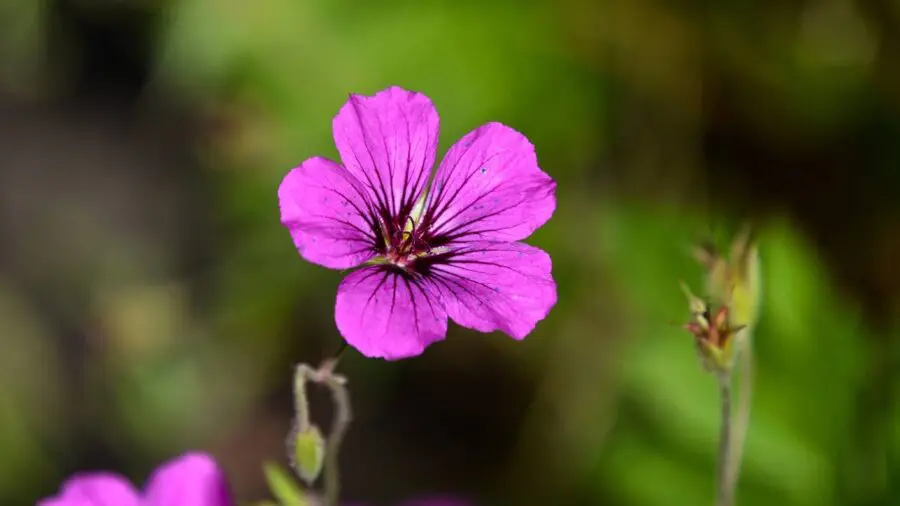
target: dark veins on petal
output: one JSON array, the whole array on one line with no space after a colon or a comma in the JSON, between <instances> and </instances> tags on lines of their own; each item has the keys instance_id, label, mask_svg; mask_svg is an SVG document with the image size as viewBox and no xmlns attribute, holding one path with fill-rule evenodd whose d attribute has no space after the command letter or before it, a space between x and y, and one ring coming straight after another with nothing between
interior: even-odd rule
<instances>
[{"instance_id":1,"label":"dark veins on petal","mask_svg":"<svg viewBox=\"0 0 900 506\"><path fill-rule=\"evenodd\" d=\"M459 248L472 241L480 240L480 234L500 230L495 228L486 228L480 224L518 207L529 198L527 191L522 191L518 198L510 199L508 195L501 195L504 185L496 185L474 196L465 194L470 182L481 174L497 154L486 155L465 174L453 167L447 172L451 178L462 178L460 182L437 179L427 197L424 211L420 217L412 217L423 179L429 170L419 170L415 181L411 180L409 166L412 162L410 146L404 165L403 185L400 189L399 209L393 209L395 190L390 181L384 181L381 175L383 171L365 171L360 183L366 188L355 187L359 198L346 200L363 202L363 206L352 204L363 217L369 229L365 234L374 252L385 261L384 268L400 274L404 280L412 281L419 277L433 277L433 265L452 263L462 253ZM352 151L353 162L361 166L371 166L379 159L372 151L368 143L363 143L365 152ZM394 165L390 164L387 172L389 179L394 177ZM483 211L472 215L463 215L472 209ZM363 164L359 160L368 158L369 163ZM443 283L455 283L446 278ZM465 158L459 155L456 163ZM465 148L470 149L471 142Z\"/></svg>"},{"instance_id":2,"label":"dark veins on petal","mask_svg":"<svg viewBox=\"0 0 900 506\"><path fill-rule=\"evenodd\" d=\"M517 262L509 262L509 254L520 257L526 252L507 249L506 245L482 243L455 247L452 251L423 258L416 268L438 292L451 295L457 304L473 314L479 314L488 319L497 318L501 321L509 322L509 315L503 316L502 313L514 307L523 308L516 300L518 290L508 283L491 281L496 277L521 281L542 278L538 272L530 272ZM515 334L515 330L503 327L504 332Z\"/></svg>"},{"instance_id":3,"label":"dark veins on petal","mask_svg":"<svg viewBox=\"0 0 900 506\"><path fill-rule=\"evenodd\" d=\"M362 171L363 177L359 181L369 192L357 188L358 199L345 199L349 202L364 202L364 208L354 203L354 208L365 220L369 229L365 234L371 241L371 246L376 254L405 269L411 258L429 249L420 227L416 227L411 215L420 191L429 172L428 168L423 166L416 170L411 169L414 146L408 144L405 161L399 164L387 163L387 182L382 176L383 171L375 170ZM379 160L385 158L372 152L369 142L375 142L373 138L364 143L365 153L359 153L354 145L352 149L353 163L359 167L376 167ZM402 188L399 189L399 205L396 198L397 191L393 183L396 165L403 167ZM363 116L358 103L353 101L357 120ZM409 129L410 121L404 121L407 139L413 137ZM375 115L379 132L384 128L380 118ZM380 134L381 142L386 143L386 136ZM369 158L367 164L361 161L361 154L363 159ZM366 126L360 124L361 130L366 131ZM383 150L388 153L388 147L385 143ZM416 173L414 181L410 173Z\"/></svg>"},{"instance_id":4,"label":"dark veins on petal","mask_svg":"<svg viewBox=\"0 0 900 506\"><path fill-rule=\"evenodd\" d=\"M413 204L404 205L399 216L392 219L385 212L380 215L381 219L368 221L383 227L380 232L376 228L373 234L381 234L385 241L375 249L392 265L406 274L428 276L432 275L432 266L436 264L447 264L462 253L457 249L470 241L478 240L478 234L496 230L477 227L479 223L502 214L522 204L527 197L525 191L521 198L495 207L477 215L458 222L457 218L469 209L486 207L488 202L496 204L495 194L501 191L499 187L491 188L463 206L455 202L468 181L478 173L478 168L465 176L465 180L452 192L446 190L447 185L438 184L429 197L423 214L417 223L411 215ZM448 248L453 242L454 248Z\"/></svg>"},{"instance_id":5,"label":"dark veins on petal","mask_svg":"<svg viewBox=\"0 0 900 506\"><path fill-rule=\"evenodd\" d=\"M458 156L454 165L447 171L449 179L435 181L435 185L428 199L428 203L421 225L423 229L428 230L427 241L435 248L454 242L467 242L467 236L471 236L472 240L478 240L481 234L500 231L506 228L485 228L482 222L486 222L520 206L530 198L528 191L521 191L518 199L509 199L509 195L505 194L499 199L504 188L502 184L495 185L473 198L464 195L473 179L484 174L486 168L500 153L486 155L465 174L461 182L450 181L459 173L458 166L466 157L464 152ZM459 221L460 216L474 209L480 212ZM471 150L472 142L464 144L466 151Z\"/></svg>"},{"instance_id":6,"label":"dark veins on petal","mask_svg":"<svg viewBox=\"0 0 900 506\"><path fill-rule=\"evenodd\" d=\"M375 276L379 277L378 283L373 290L361 312L365 313L376 297L386 286L391 291L389 313L393 317L396 306L408 300L412 307L413 326L418 334L420 329L419 314L419 304L427 305L429 312L436 320L440 311L434 306L435 302L424 285L427 278L419 274L397 266L388 264L378 266L367 273L364 280Z\"/></svg>"}]
</instances>

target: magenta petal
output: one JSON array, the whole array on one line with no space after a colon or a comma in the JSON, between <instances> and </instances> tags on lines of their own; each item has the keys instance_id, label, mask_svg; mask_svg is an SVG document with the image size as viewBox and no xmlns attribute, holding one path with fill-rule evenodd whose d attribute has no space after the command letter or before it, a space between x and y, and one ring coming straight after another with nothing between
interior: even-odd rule
<instances>
[{"instance_id":1,"label":"magenta petal","mask_svg":"<svg viewBox=\"0 0 900 506\"><path fill-rule=\"evenodd\" d=\"M555 209L555 182L539 168L533 146L524 135L500 123L489 123L467 134L449 150L439 167L429 196L426 217L433 235L468 240L513 241L524 239L548 220Z\"/></svg>"},{"instance_id":2,"label":"magenta petal","mask_svg":"<svg viewBox=\"0 0 900 506\"><path fill-rule=\"evenodd\" d=\"M500 330L516 339L522 339L533 330L537 322L545 318L557 300L556 285L551 274L552 266L550 256L540 249L520 243L473 242L454 252L446 264L433 264L431 274L435 285L440 287L448 315L460 325L484 332Z\"/></svg>"},{"instance_id":3,"label":"magenta petal","mask_svg":"<svg viewBox=\"0 0 900 506\"><path fill-rule=\"evenodd\" d=\"M393 360L420 355L428 345L445 337L447 328L447 316L439 296L429 281L422 277L413 278L387 267L377 266L364 268L350 274L343 280L338 289L335 311L336 324L340 332L349 344L368 357L379 357Z\"/></svg>"},{"instance_id":4,"label":"magenta petal","mask_svg":"<svg viewBox=\"0 0 900 506\"><path fill-rule=\"evenodd\" d=\"M72 477L63 484L60 494L54 497L44 499L37 503L37 506L139 506L139 497L137 492L131 484L123 477L113 473L99 472L76 475Z\"/></svg>"},{"instance_id":5,"label":"magenta petal","mask_svg":"<svg viewBox=\"0 0 900 506\"><path fill-rule=\"evenodd\" d=\"M144 506L233 506L234 502L229 491L226 478L213 459L207 455L199 453L189 453L162 465L152 474L146 489Z\"/></svg>"},{"instance_id":6,"label":"magenta petal","mask_svg":"<svg viewBox=\"0 0 900 506\"><path fill-rule=\"evenodd\" d=\"M370 96L352 95L333 120L334 139L344 166L369 190L372 200L394 217L401 216L401 209L409 210L415 203L423 191L434 163L439 131L439 117L430 100L424 95L404 90L398 87L392 87Z\"/></svg>"},{"instance_id":7,"label":"magenta petal","mask_svg":"<svg viewBox=\"0 0 900 506\"><path fill-rule=\"evenodd\" d=\"M362 264L374 255L373 247L375 239L372 234L373 227L367 222L368 211L366 194L360 183L351 174L334 162L316 157L307 160L300 166L289 172L282 182L278 191L282 222L290 231L296 246L302 256L308 261L332 268L348 268Z\"/></svg>"}]
</instances>

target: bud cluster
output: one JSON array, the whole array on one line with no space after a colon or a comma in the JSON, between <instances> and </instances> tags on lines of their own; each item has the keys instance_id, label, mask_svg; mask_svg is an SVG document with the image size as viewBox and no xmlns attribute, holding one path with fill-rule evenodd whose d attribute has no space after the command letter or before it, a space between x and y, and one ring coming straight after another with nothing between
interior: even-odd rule
<instances>
[{"instance_id":1,"label":"bud cluster","mask_svg":"<svg viewBox=\"0 0 900 506\"><path fill-rule=\"evenodd\" d=\"M758 252L755 245L750 241L749 232L741 233L734 241L728 258L721 256L711 247L698 248L694 254L706 270L706 288L711 302L695 296L683 282L682 286L689 303L691 318L683 327L694 336L700 356L705 368L712 373L728 377L734 365L735 358L756 320L760 293Z\"/></svg>"}]
</instances>

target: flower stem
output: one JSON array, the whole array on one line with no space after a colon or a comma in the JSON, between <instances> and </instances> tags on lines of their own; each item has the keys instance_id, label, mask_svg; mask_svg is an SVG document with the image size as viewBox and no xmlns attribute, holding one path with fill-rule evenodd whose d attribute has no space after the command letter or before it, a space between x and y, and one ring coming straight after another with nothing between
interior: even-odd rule
<instances>
[{"instance_id":1,"label":"flower stem","mask_svg":"<svg viewBox=\"0 0 900 506\"><path fill-rule=\"evenodd\" d=\"M294 430L299 434L310 429L309 405L306 390L306 382L310 370L304 363L296 367L296 372L294 376L294 405L296 416L295 422L296 426Z\"/></svg>"},{"instance_id":2,"label":"flower stem","mask_svg":"<svg viewBox=\"0 0 900 506\"><path fill-rule=\"evenodd\" d=\"M748 338L739 354L739 401L733 429L734 448L731 454L731 459L728 465L727 486L730 490L735 490L739 476L742 462L742 456L749 425L753 386L755 375L752 346Z\"/></svg>"},{"instance_id":3,"label":"flower stem","mask_svg":"<svg viewBox=\"0 0 900 506\"><path fill-rule=\"evenodd\" d=\"M731 408L731 374L718 374L721 403L721 416L720 437L717 464L717 506L731 506L733 502L733 490L729 478L732 459L732 431Z\"/></svg>"},{"instance_id":4,"label":"flower stem","mask_svg":"<svg viewBox=\"0 0 900 506\"><path fill-rule=\"evenodd\" d=\"M323 468L323 475L326 506L339 506L340 498L340 476L338 454L345 434L352 419L352 415L350 399L346 384L346 378L334 373L340 353L333 358L326 360L317 370L302 363L297 366L294 382L297 432L305 431L311 427L306 389L307 382L312 382L326 387L331 391L334 408L332 427L326 438Z\"/></svg>"},{"instance_id":5,"label":"flower stem","mask_svg":"<svg viewBox=\"0 0 900 506\"><path fill-rule=\"evenodd\" d=\"M344 437L352 418L351 404L345 378L332 374L332 370L336 365L337 359L323 363L320 371L324 385L331 391L335 410L331 430L328 435L326 445L324 468L325 502L326 506L339 506L340 498L340 475L338 455Z\"/></svg>"}]
</instances>

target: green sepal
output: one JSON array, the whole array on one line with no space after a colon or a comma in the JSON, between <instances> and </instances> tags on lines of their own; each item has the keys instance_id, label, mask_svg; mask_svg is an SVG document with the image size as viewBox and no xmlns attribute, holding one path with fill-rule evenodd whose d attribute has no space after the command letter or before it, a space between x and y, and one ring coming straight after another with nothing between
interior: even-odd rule
<instances>
[{"instance_id":1,"label":"green sepal","mask_svg":"<svg viewBox=\"0 0 900 506\"><path fill-rule=\"evenodd\" d=\"M264 464L264 474L268 485L272 495L280 506L310 506L310 502L306 497L304 493L288 472L281 466L273 462L268 462Z\"/></svg>"},{"instance_id":2,"label":"green sepal","mask_svg":"<svg viewBox=\"0 0 900 506\"><path fill-rule=\"evenodd\" d=\"M321 473L324 462L325 452L325 442L321 433L315 425L311 425L305 430L300 430L295 433L293 437L292 448L292 463L297 474L307 485L311 485L318 478Z\"/></svg>"}]
</instances>

